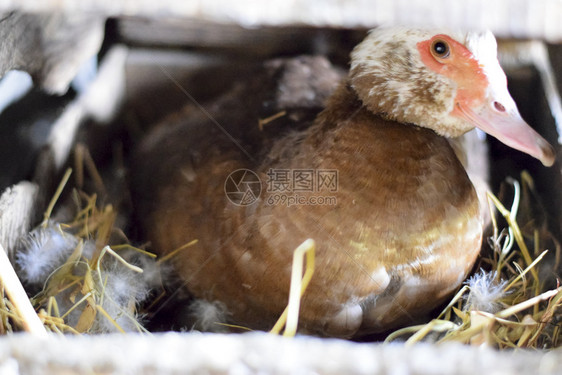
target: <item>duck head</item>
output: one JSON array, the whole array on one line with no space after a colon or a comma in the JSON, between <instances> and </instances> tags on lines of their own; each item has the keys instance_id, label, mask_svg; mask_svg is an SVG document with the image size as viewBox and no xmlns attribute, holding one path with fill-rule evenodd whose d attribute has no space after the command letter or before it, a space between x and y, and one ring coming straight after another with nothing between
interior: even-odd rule
<instances>
[{"instance_id":1,"label":"duck head","mask_svg":"<svg viewBox=\"0 0 562 375\"><path fill-rule=\"evenodd\" d=\"M508 92L506 76L498 62L496 40L490 32L455 32L393 28L376 28L352 51L350 75L351 84L360 99L368 109L389 119L432 129L439 134L448 137L457 137L476 127L511 147L526 153L538 159L546 166L553 165L555 158L555 152L551 145L530 127L521 117L514 101Z\"/></svg>"}]
</instances>

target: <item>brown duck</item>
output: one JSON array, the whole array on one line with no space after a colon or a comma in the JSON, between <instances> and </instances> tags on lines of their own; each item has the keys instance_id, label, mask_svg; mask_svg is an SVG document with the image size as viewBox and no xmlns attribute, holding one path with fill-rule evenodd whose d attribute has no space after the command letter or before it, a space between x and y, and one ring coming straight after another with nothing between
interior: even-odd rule
<instances>
[{"instance_id":1,"label":"brown duck","mask_svg":"<svg viewBox=\"0 0 562 375\"><path fill-rule=\"evenodd\" d=\"M227 307L229 322L255 329L270 329L287 304L293 250L309 237L316 241L316 271L302 300L299 331L331 336L348 337L385 330L412 322L441 303L463 282L479 253L482 237L482 224L476 192L447 138L457 137L476 127L514 148L533 156L549 167L555 161L554 149L523 121L507 90L506 78L497 60L495 38L489 33L464 33L398 28L379 28L371 32L352 52L350 73L335 91L311 127L276 140L263 159L251 162L234 142L212 126L155 133L139 148L137 173L146 176L146 186L135 187L150 192L150 202L137 202L143 210L143 228L155 251L165 254L196 238L199 242L176 255L174 266L190 292L197 298L221 302ZM318 204L293 204L272 200L271 182L278 183L296 170L317 178L320 172L332 173L332 186L312 186ZM228 175L242 167L254 171L263 185L261 195L253 204L237 205L230 201L224 191ZM171 148L177 150L164 161L161 155Z\"/></svg>"}]
</instances>

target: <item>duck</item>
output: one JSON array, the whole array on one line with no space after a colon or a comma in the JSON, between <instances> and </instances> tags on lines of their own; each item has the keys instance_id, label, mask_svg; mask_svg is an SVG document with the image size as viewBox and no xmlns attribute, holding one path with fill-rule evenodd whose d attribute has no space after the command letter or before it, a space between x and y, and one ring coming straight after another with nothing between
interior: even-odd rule
<instances>
[{"instance_id":1,"label":"duck","mask_svg":"<svg viewBox=\"0 0 562 375\"><path fill-rule=\"evenodd\" d=\"M497 43L491 31L469 32L398 27L377 27L352 50L349 71L334 90L310 126L290 132L264 144L261 153L246 152L260 147L242 144L238 137L227 134L214 124L180 121L166 130L150 133L136 151L132 190L144 192L135 204L140 212L139 224L153 251L163 256L197 238L197 243L176 253L172 264L186 288L195 298L223 305L228 323L259 330L270 330L288 303L293 251L308 238L315 240L316 264L314 274L300 302L299 333L345 338L360 337L417 322L446 300L468 276L482 247L483 223L477 192L450 141L476 128L551 167L555 159L554 148L522 119L507 89L507 79L497 59ZM294 204L277 198L286 196L299 188L305 200ZM229 183L250 199L235 201L225 191ZM313 203L304 189L312 189L315 195Z\"/></svg>"}]
</instances>

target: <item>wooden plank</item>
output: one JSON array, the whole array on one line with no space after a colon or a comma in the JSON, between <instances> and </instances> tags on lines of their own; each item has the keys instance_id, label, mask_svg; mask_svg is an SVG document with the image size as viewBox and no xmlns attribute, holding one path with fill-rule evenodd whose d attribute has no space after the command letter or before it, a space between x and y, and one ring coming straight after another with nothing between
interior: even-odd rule
<instances>
[{"instance_id":1,"label":"wooden plank","mask_svg":"<svg viewBox=\"0 0 562 375\"><path fill-rule=\"evenodd\" d=\"M383 0L273 0L265 1L243 0L234 1L226 0L93 0L70 1L49 0L5 0L0 3L0 10L8 11L16 9L32 11L62 10L68 12L92 12L110 16L127 16L170 17L236 24L247 27L299 25L354 28L371 27L382 24L437 25L459 28L488 28L501 37L538 38L554 41L562 41L562 2L555 0L466 0L462 1L434 0L389 1Z\"/></svg>"}]
</instances>

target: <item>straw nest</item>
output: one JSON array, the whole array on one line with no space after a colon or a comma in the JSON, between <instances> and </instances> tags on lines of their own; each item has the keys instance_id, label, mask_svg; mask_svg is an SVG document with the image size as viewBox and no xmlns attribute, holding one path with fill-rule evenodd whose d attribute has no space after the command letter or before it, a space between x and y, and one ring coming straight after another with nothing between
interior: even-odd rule
<instances>
[{"instance_id":1,"label":"straw nest","mask_svg":"<svg viewBox=\"0 0 562 375\"><path fill-rule=\"evenodd\" d=\"M404 328L390 334L385 342L405 341L407 345L422 341L443 342L454 341L475 345L487 344L499 348L555 348L560 342L559 308L562 303L562 291L556 275L560 259L560 247L541 219L544 214L536 195L533 180L524 171L520 181L510 180L511 205L509 210L492 194L488 194L492 215L491 232L476 271L464 284L438 316L426 324ZM136 331L143 332L143 314L138 307L148 299L157 300L161 284L159 267L171 257L156 261L154 255L129 244L126 237L115 225L116 213L111 205L99 205L97 197L76 189L72 193L75 208L74 219L67 223L57 223L50 219L51 212L69 176L68 172L47 211L43 222L22 241L16 257L16 268L28 291L36 291L29 300L46 331L74 334ZM294 336L297 327L300 298L314 272L314 241L308 240L295 251L293 275L288 307L272 331L277 334L285 327L285 336ZM0 333L29 329L28 319L6 294L2 294L0 301ZM122 243L115 243L115 238L121 239Z\"/></svg>"},{"instance_id":2,"label":"straw nest","mask_svg":"<svg viewBox=\"0 0 562 375\"><path fill-rule=\"evenodd\" d=\"M25 237L20 240L13 262L19 278L25 286L31 304L45 331L61 333L74 333L147 332L143 326L144 312L137 310L161 285L159 265L154 254L130 245L125 235L115 224L117 213L111 204L100 204L96 194L89 195L79 189L73 188L68 200L73 208L72 219L68 222L56 222L50 216L72 172L68 169L44 216L44 220ZM37 328L32 329L35 317L25 314L26 306L21 303L15 305L9 293L0 298L0 332L5 333L21 330L37 332ZM14 285L2 274L2 280L6 290L10 291L9 285Z\"/></svg>"}]
</instances>

